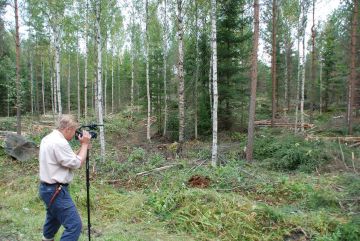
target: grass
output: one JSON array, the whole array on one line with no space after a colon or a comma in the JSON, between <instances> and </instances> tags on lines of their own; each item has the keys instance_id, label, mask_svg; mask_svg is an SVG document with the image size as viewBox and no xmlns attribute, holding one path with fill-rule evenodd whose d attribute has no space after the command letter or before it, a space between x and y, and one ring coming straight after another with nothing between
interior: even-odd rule
<instances>
[{"instance_id":1,"label":"grass","mask_svg":"<svg viewBox=\"0 0 360 241\"><path fill-rule=\"evenodd\" d=\"M180 167L167 169L161 172L154 172L147 176L136 176L137 173L170 164L164 155L149 148L133 147L126 148L120 161L116 156L116 145L108 145L109 152L106 164L97 163L97 172L91 176L90 202L93 240L232 240L293 240L297 237L304 240L339 241L343 240L352 241L360 240L360 217L359 213L360 177L356 173L335 171L321 174L309 169L304 172L300 171L302 162L306 164L309 156L300 155L303 150L292 150L301 156L299 167L290 170L283 168L274 168L271 164L279 158L286 164L292 161L289 155L283 155L289 147L297 143L308 151L311 145L300 138L282 137L282 133L270 133L266 131L257 138L263 138L271 134L279 137L271 142L260 140L257 145L264 149L256 151L260 157L257 162L249 163L242 160L238 150L228 149L222 153L223 164L215 169L207 163L210 151L208 143L186 143L187 155L181 159L172 159L171 162L182 163ZM44 206L38 195L38 168L37 159L22 163L8 158L1 149L0 157L0 240L40 240L45 212ZM87 240L87 227L85 169L76 172L70 191L83 219L83 232L79 240ZM119 116L106 120L110 123L114 140L120 136L129 136L125 129L137 127ZM193 188L189 186L188 180L195 175L206 177L211 181L207 188ZM237 133L233 138L241 143L244 138ZM96 160L96 151L98 147L94 145L92 161ZM316 147L327 148L328 143L320 143ZM278 154L270 154L271 144ZM332 157L330 150L320 154ZM311 164L316 163L316 157L311 156ZM353 150L344 148L345 154Z\"/></svg>"}]
</instances>

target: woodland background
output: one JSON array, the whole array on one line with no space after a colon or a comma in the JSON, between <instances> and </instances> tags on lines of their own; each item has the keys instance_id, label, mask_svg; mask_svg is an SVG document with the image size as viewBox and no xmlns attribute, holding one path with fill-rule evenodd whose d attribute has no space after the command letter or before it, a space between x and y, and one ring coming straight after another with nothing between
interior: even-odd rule
<instances>
[{"instance_id":1,"label":"woodland background","mask_svg":"<svg viewBox=\"0 0 360 241\"><path fill-rule=\"evenodd\" d=\"M95 240L320 240L325 241L360 240L360 192L359 107L360 103L359 62L360 54L358 0L344 0L322 21L317 20L319 0L210 0L142 0L124 1L102 0L38 0L18 1L0 0L0 106L0 141L6 145L5 135L16 131L39 145L41 139L52 130L58 115L70 113L76 115L81 123L103 123L91 150L91 210L93 217L92 235ZM23 162L12 159L0 148L0 240L35 240L40 238L44 207L37 195L38 171L38 158ZM71 186L71 192L86 224L86 201L85 176L80 170ZM80 143L72 139L71 144L76 149ZM86 226L80 240L86 240Z\"/></svg>"}]
</instances>

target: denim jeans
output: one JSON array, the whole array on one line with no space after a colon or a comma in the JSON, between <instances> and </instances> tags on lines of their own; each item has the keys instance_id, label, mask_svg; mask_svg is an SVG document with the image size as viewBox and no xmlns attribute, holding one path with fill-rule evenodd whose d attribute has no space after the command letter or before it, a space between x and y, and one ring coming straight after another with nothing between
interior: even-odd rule
<instances>
[{"instance_id":1,"label":"denim jeans","mask_svg":"<svg viewBox=\"0 0 360 241\"><path fill-rule=\"evenodd\" d=\"M46 218L45 223L43 227L43 234L44 238L48 239L52 239L55 235L59 229L62 224L65 229L61 237L60 241L78 241L82 228L82 223L78 212L75 205L70 196L67 186L63 186L60 192L55 199L53 203L49 206L50 201L57 188L57 185L52 185L40 184L39 190L39 194L41 198L44 202L46 207Z\"/></svg>"}]
</instances>

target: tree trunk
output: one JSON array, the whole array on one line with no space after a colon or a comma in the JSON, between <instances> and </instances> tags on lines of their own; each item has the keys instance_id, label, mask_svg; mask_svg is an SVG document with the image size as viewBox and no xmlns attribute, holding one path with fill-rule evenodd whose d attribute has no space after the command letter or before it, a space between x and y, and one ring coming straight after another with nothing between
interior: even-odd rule
<instances>
[{"instance_id":1,"label":"tree trunk","mask_svg":"<svg viewBox=\"0 0 360 241\"><path fill-rule=\"evenodd\" d=\"M47 114L46 113L45 98L45 72L44 74L45 69L43 57L41 59L42 76L42 82L41 86L42 92L42 101L43 115Z\"/></svg>"},{"instance_id":2,"label":"tree trunk","mask_svg":"<svg viewBox=\"0 0 360 241\"><path fill-rule=\"evenodd\" d=\"M146 54L145 52L146 66L146 78L147 96L147 140L150 141L151 139L150 131L151 119L151 102L150 89L149 70L149 45L148 22L148 0L146 0L146 6L145 4L146 10L146 28L145 33L146 37L145 42L145 48Z\"/></svg>"},{"instance_id":3,"label":"tree trunk","mask_svg":"<svg viewBox=\"0 0 360 241\"><path fill-rule=\"evenodd\" d=\"M112 50L111 59L111 113L114 113L114 54ZM112 46L114 49L113 43Z\"/></svg>"},{"instance_id":4,"label":"tree trunk","mask_svg":"<svg viewBox=\"0 0 360 241\"><path fill-rule=\"evenodd\" d=\"M313 116L314 106L316 85L315 86L316 80L316 68L315 63L316 59L315 50L315 39L316 35L315 28L315 0L313 0L313 23L311 28L312 38L312 52L311 71L311 81L312 79L311 86L310 105L310 118L311 122L313 120Z\"/></svg>"},{"instance_id":5,"label":"tree trunk","mask_svg":"<svg viewBox=\"0 0 360 241\"><path fill-rule=\"evenodd\" d=\"M108 61L107 44L107 40L106 38L105 47L105 55L104 72L105 72L104 75L105 79L104 88L104 114L106 117L107 113L107 88L108 80L107 75L108 65Z\"/></svg>"},{"instance_id":6,"label":"tree trunk","mask_svg":"<svg viewBox=\"0 0 360 241\"><path fill-rule=\"evenodd\" d=\"M209 74L209 80L208 84L210 104L210 108L211 120L213 119L213 91L212 76L213 70L212 72L213 64L213 57L211 53L210 59ZM212 42L210 42L210 46L212 46Z\"/></svg>"},{"instance_id":7,"label":"tree trunk","mask_svg":"<svg viewBox=\"0 0 360 241\"><path fill-rule=\"evenodd\" d=\"M15 12L15 17L16 35L15 39L16 45L16 92L17 98L16 102L17 122L17 134L20 135L22 130L21 123L21 103L20 76L20 45L19 28L19 24L18 5L18 1L14 0Z\"/></svg>"},{"instance_id":8,"label":"tree trunk","mask_svg":"<svg viewBox=\"0 0 360 241\"><path fill-rule=\"evenodd\" d=\"M104 163L105 159L105 140L103 122L103 109L102 99L103 101L102 92L102 50L100 22L100 0L96 0L96 20L97 42L97 83L98 89L97 94L98 98L97 99L98 103L97 108L98 106L98 122L100 126L100 131L101 159Z\"/></svg>"},{"instance_id":9,"label":"tree trunk","mask_svg":"<svg viewBox=\"0 0 360 241\"><path fill-rule=\"evenodd\" d=\"M212 166L216 166L217 164L217 158L218 152L217 154L218 146L217 134L218 128L217 116L218 108L218 99L217 76L217 39L216 34L217 36L216 22L217 18L216 11L216 0L211 0L211 13L212 11L211 20L211 25L212 55L212 59L213 81L213 109L212 122L213 126L212 130L213 134L212 143Z\"/></svg>"},{"instance_id":10,"label":"tree trunk","mask_svg":"<svg viewBox=\"0 0 360 241\"><path fill-rule=\"evenodd\" d=\"M70 78L71 73L70 69L71 71L71 55L69 52L68 59L68 71L67 88L67 100L68 114L72 113L71 112L71 93L70 89L71 85L71 78Z\"/></svg>"},{"instance_id":11,"label":"tree trunk","mask_svg":"<svg viewBox=\"0 0 360 241\"><path fill-rule=\"evenodd\" d=\"M246 159L250 162L253 158L253 154L254 132L255 113L256 105L256 99L257 77L257 66L258 54L259 32L259 0L254 0L254 32L253 47L251 65L251 92L249 112L248 133L248 139L246 151Z\"/></svg>"},{"instance_id":12,"label":"tree trunk","mask_svg":"<svg viewBox=\"0 0 360 241\"><path fill-rule=\"evenodd\" d=\"M272 116L271 123L272 127L274 126L276 111L277 113L276 106L276 88L277 84L276 67L276 10L277 12L276 0L273 0L272 9L272 54L271 65L272 85Z\"/></svg>"},{"instance_id":13,"label":"tree trunk","mask_svg":"<svg viewBox=\"0 0 360 241\"><path fill-rule=\"evenodd\" d=\"M135 66L134 67L135 49L135 42L134 36L135 26L134 19L135 15L134 6L132 6L132 12L131 19L132 23L131 34L131 108L131 118L133 117L134 103L134 98L135 78L134 70Z\"/></svg>"},{"instance_id":14,"label":"tree trunk","mask_svg":"<svg viewBox=\"0 0 360 241\"><path fill-rule=\"evenodd\" d=\"M303 27L302 25L303 33L303 39L302 49L303 47L302 56L302 70L301 87L301 91L300 110L300 118L301 132L304 132L304 102L305 84L305 70L306 72L305 66L306 62L305 55L305 42L306 34L305 30L306 26L306 20L305 22L306 15L304 5L303 6L303 22L302 20Z\"/></svg>"},{"instance_id":15,"label":"tree trunk","mask_svg":"<svg viewBox=\"0 0 360 241\"><path fill-rule=\"evenodd\" d=\"M167 40L167 0L164 0L164 30L163 56L163 70L164 94L164 123L163 136L166 136L167 132L168 112L168 108L167 101L168 103L167 86Z\"/></svg>"},{"instance_id":16,"label":"tree trunk","mask_svg":"<svg viewBox=\"0 0 360 241\"><path fill-rule=\"evenodd\" d=\"M85 48L84 71L84 113L85 121L87 120L88 102L88 1L86 0L86 15L85 34Z\"/></svg>"},{"instance_id":17,"label":"tree trunk","mask_svg":"<svg viewBox=\"0 0 360 241\"><path fill-rule=\"evenodd\" d=\"M118 102L117 102L118 104L117 109L120 110L121 104L121 77L120 79L121 75L121 64L120 53L118 53L118 95L117 93L118 98Z\"/></svg>"},{"instance_id":18,"label":"tree trunk","mask_svg":"<svg viewBox=\"0 0 360 241\"><path fill-rule=\"evenodd\" d=\"M319 81L319 103L320 101L319 107L319 111L321 115L322 113L322 107L323 103L322 96L322 62L320 62L320 66Z\"/></svg>"},{"instance_id":19,"label":"tree trunk","mask_svg":"<svg viewBox=\"0 0 360 241\"><path fill-rule=\"evenodd\" d=\"M56 75L56 82L57 102L58 106L57 108L59 116L62 115L62 111L61 92L61 79L60 73L61 75L60 68L60 27L58 26L56 26L52 29L54 29L54 39L55 51L55 55Z\"/></svg>"},{"instance_id":20,"label":"tree trunk","mask_svg":"<svg viewBox=\"0 0 360 241\"><path fill-rule=\"evenodd\" d=\"M31 114L33 117L34 113L34 88L33 71L33 59L32 54L30 51L29 65L30 69L29 73L30 81L30 93L31 109Z\"/></svg>"},{"instance_id":21,"label":"tree trunk","mask_svg":"<svg viewBox=\"0 0 360 241\"><path fill-rule=\"evenodd\" d=\"M177 0L178 16L177 15L178 25L178 55L179 53L178 59L179 57L178 64L178 73L179 87L178 91L179 105L179 142L182 144L184 141L185 119L185 111L184 82L184 63L183 36L184 35L183 24L182 7L183 1L181 0Z\"/></svg>"},{"instance_id":22,"label":"tree trunk","mask_svg":"<svg viewBox=\"0 0 360 241\"><path fill-rule=\"evenodd\" d=\"M77 110L78 120L81 116L81 103L80 96L81 98L80 85L80 70L79 55L79 51L77 51Z\"/></svg>"},{"instance_id":23,"label":"tree trunk","mask_svg":"<svg viewBox=\"0 0 360 241\"><path fill-rule=\"evenodd\" d=\"M353 135L353 114L354 100L355 90L356 72L356 68L355 64L356 58L356 39L357 41L356 34L357 29L358 9L358 0L354 0L353 16L352 23L351 43L350 66L350 74L348 84L348 104L347 113L348 131L349 135Z\"/></svg>"},{"instance_id":24,"label":"tree trunk","mask_svg":"<svg viewBox=\"0 0 360 241\"><path fill-rule=\"evenodd\" d=\"M296 95L295 114L295 120L294 133L296 134L298 130L297 124L298 122L298 112L300 100L300 94L299 96L300 87L301 69L301 64L300 45L300 40L301 32L300 25L301 19L301 15L299 12L299 15L297 25L297 41L298 59L298 66L297 71L298 69L297 76L297 80ZM299 9L301 9L301 4L300 0L298 2Z\"/></svg>"},{"instance_id":25,"label":"tree trunk","mask_svg":"<svg viewBox=\"0 0 360 241\"><path fill-rule=\"evenodd\" d=\"M195 122L194 125L194 129L195 139L198 139L198 88L199 70L200 66L199 61L199 38L198 19L198 8L197 1L195 1L196 17L195 25L196 39L196 68L195 79L195 83L194 94L195 92L194 99L195 97L194 103L195 107L194 114L194 118Z\"/></svg>"}]
</instances>

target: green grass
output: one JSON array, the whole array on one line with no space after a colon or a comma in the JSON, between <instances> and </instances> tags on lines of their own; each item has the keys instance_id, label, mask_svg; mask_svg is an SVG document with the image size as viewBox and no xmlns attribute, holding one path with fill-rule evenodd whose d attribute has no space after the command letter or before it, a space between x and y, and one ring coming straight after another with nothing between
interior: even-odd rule
<instances>
[{"instance_id":1,"label":"green grass","mask_svg":"<svg viewBox=\"0 0 360 241\"><path fill-rule=\"evenodd\" d=\"M183 165L160 172L154 172L147 176L136 176L137 173L169 164L164 155L153 150L130 146L122 153L124 160L119 161L116 157L116 146L108 143L107 163L97 163L97 173L91 175L90 201L93 240L115 241L122 240L245 240L287 240L298 235L309 240L326 241L360 241L360 217L359 213L360 177L355 173L334 171L320 174L312 170L330 160L317 160L322 157L334 157L332 150L326 149L333 144L308 142L298 137L292 137L282 132L265 130L259 132L255 150L258 160L252 164L242 160L239 149L245 137L239 133L230 138L241 143L236 150L229 148L221 153L222 165L213 169L209 164L209 146L207 142L187 143L187 156L170 161ZM45 213L44 205L38 196L38 164L36 159L22 163L9 159L0 148L0 240L22 240L27 241L40 240ZM84 168L75 172L75 178L70 187L71 194L80 212L83 222L83 232L79 240L87 240L87 226L85 172ZM127 138L130 134L125 130L136 126L120 115L107 120L111 130L110 139ZM202 189L189 187L188 181L194 174L211 179L209 187ZM98 158L97 154L98 146L94 145L92 151L91 166ZM354 150L344 147L345 156ZM55 240L60 239L61 229ZM194 159L201 161L194 164ZM293 163L297 165L286 168Z\"/></svg>"}]
</instances>

